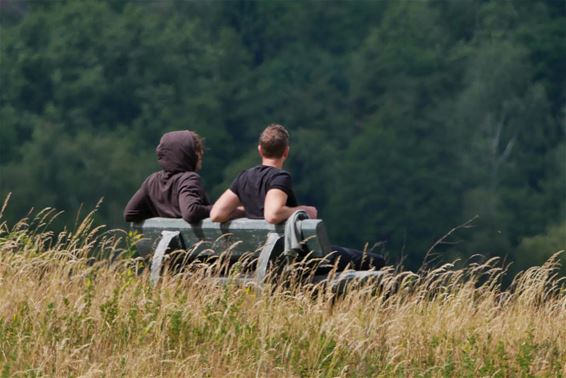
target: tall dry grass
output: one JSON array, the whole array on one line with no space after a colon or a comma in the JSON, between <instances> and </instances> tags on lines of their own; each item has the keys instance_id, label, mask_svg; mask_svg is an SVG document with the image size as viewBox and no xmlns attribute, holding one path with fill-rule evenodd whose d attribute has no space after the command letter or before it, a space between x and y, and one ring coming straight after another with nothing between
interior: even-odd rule
<instances>
[{"instance_id":1,"label":"tall dry grass","mask_svg":"<svg viewBox=\"0 0 566 378\"><path fill-rule=\"evenodd\" d=\"M326 288L311 286L268 286L261 292L233 284L219 286L208 280L206 268L174 276L166 275L156 289L151 287L147 271L138 272L142 262L130 257L135 236L116 231L106 233L88 217L72 231L54 234L46 230L54 211L46 210L31 220L27 219L10 228L5 222L0 225L0 375L5 376L212 376L326 377L343 376L495 376L500 377L533 376L562 377L566 375L566 292L563 281L556 275L556 257L517 276L509 290L501 290L500 281L504 271L496 259L458 269L445 265L417 276L409 272L387 271L379 290L362 286L337 299Z\"/></svg>"}]
</instances>

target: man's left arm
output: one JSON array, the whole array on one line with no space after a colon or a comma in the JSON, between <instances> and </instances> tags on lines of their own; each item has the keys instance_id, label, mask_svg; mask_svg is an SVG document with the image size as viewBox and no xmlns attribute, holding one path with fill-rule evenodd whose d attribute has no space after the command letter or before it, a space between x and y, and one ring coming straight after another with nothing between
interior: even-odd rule
<instances>
[{"instance_id":1,"label":"man's left arm","mask_svg":"<svg viewBox=\"0 0 566 378\"><path fill-rule=\"evenodd\" d=\"M227 189L215 203L211 210L210 217L213 222L225 222L231 219L242 217L245 215L243 207L238 197L231 189Z\"/></svg>"}]
</instances>

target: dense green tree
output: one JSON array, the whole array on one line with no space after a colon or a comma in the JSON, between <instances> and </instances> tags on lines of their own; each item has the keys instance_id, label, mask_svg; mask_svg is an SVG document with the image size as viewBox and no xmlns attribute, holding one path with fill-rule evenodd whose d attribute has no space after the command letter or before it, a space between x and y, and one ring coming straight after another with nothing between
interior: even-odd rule
<instances>
[{"instance_id":1,"label":"dense green tree","mask_svg":"<svg viewBox=\"0 0 566 378\"><path fill-rule=\"evenodd\" d=\"M438 12L425 4L415 7L408 3L399 3L390 8L384 17L384 24L369 35L362 48L353 59L351 101L354 114L357 119L357 134L346 150L333 186L340 189L332 194L331 206L336 210L332 216L333 233L338 234L343 242L356 241L358 246L364 242L386 241L389 248L398 255L403 250L409 254L408 264L416 266L429 246L459 219L453 209L457 207L456 178L452 170L454 154L446 122L438 122L435 111L451 75L451 71L442 69L449 63L447 57L437 45L448 42L439 26ZM340 223L342 217L349 219L363 219L362 225Z\"/></svg>"},{"instance_id":2,"label":"dense green tree","mask_svg":"<svg viewBox=\"0 0 566 378\"><path fill-rule=\"evenodd\" d=\"M519 245L514 256L513 261L516 265L511 268L517 272L526 269L531 266L544 264L554 253L561 252L559 261L561 262L561 273L566 276L566 223L550 225L548 230L535 236L524 238Z\"/></svg>"},{"instance_id":3,"label":"dense green tree","mask_svg":"<svg viewBox=\"0 0 566 378\"><path fill-rule=\"evenodd\" d=\"M2 146L6 154L4 162L11 162L2 171L2 192L19 191L24 183L16 177L33 177L36 170L42 171L32 187L46 188L54 203L41 200L41 196L14 197L17 214L24 207L52 205L72 211L83 201L94 203L102 196L107 197L101 213L113 215L103 218L116 224L122 207L135 187L156 165L147 157L159 140L160 135L167 130L189 128L206 135L209 147L222 150L228 157L233 156L226 120L226 108L237 105L237 98L232 97L239 79L238 70L245 70L246 52L240 49L233 33L226 29L213 36L199 28L198 20L185 20L179 15L163 16L136 5L127 5L114 10L108 2L90 1L84 3L64 2L59 6L33 9L18 26L3 31L2 73L7 89L2 96ZM64 155L73 174L62 175L57 169L66 160L47 150L49 143L54 151L69 141L84 141L93 138L93 149L75 148ZM77 183L90 181L92 172L115 180L122 190L93 192ZM224 162L217 153L207 156L207 175L218 181ZM118 170L131 166L129 181L125 182L109 166ZM54 126L56 131L46 140L40 138L46 123ZM106 156L121 157L116 162L94 158L103 151ZM75 161L84 158L93 159L87 170ZM34 150L45 151L40 162L35 162ZM42 170L36 164L48 164L52 169ZM109 141L98 146L97 139ZM79 156L81 152L94 156ZM111 149L118 150L109 155Z\"/></svg>"}]
</instances>

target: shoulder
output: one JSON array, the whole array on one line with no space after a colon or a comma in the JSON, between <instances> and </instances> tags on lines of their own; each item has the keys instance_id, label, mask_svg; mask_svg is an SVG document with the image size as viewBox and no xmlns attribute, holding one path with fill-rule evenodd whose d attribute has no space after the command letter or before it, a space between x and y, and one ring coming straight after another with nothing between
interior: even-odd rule
<instances>
[{"instance_id":1,"label":"shoulder","mask_svg":"<svg viewBox=\"0 0 566 378\"><path fill-rule=\"evenodd\" d=\"M284 191L289 193L292 189L293 184L292 183L292 179L290 173L284 170L274 168L270 173L268 183L269 181L268 187L271 188L281 189Z\"/></svg>"},{"instance_id":2,"label":"shoulder","mask_svg":"<svg viewBox=\"0 0 566 378\"><path fill-rule=\"evenodd\" d=\"M192 171L186 171L179 174L180 179L193 179L195 178L200 179L201 176L196 172Z\"/></svg>"},{"instance_id":3,"label":"shoulder","mask_svg":"<svg viewBox=\"0 0 566 378\"><path fill-rule=\"evenodd\" d=\"M259 165L257 165L241 171L239 175L239 176L252 175L257 175L262 170L263 166Z\"/></svg>"},{"instance_id":4,"label":"shoulder","mask_svg":"<svg viewBox=\"0 0 566 378\"><path fill-rule=\"evenodd\" d=\"M241 183L242 179L243 180L245 181L247 176L250 174L247 172L251 170L249 169L241 171L236 177L235 177L230 186L229 189L237 195L238 195L240 189Z\"/></svg>"},{"instance_id":5,"label":"shoulder","mask_svg":"<svg viewBox=\"0 0 566 378\"><path fill-rule=\"evenodd\" d=\"M282 169L279 169L277 173L278 175L291 176L290 172L287 171Z\"/></svg>"},{"instance_id":6,"label":"shoulder","mask_svg":"<svg viewBox=\"0 0 566 378\"><path fill-rule=\"evenodd\" d=\"M270 175L274 178L282 178L291 180L291 174L287 171L282 169L272 168L272 170L270 173Z\"/></svg>"},{"instance_id":7,"label":"shoulder","mask_svg":"<svg viewBox=\"0 0 566 378\"><path fill-rule=\"evenodd\" d=\"M141 186L141 189L145 191L150 187L151 187L160 181L161 175L161 171L158 171L153 173L146 177Z\"/></svg>"},{"instance_id":8,"label":"shoulder","mask_svg":"<svg viewBox=\"0 0 566 378\"><path fill-rule=\"evenodd\" d=\"M259 170L257 169L261 166L256 166L240 171L233 181L233 183L236 183L242 180L246 181L258 176L259 174Z\"/></svg>"},{"instance_id":9,"label":"shoulder","mask_svg":"<svg viewBox=\"0 0 566 378\"><path fill-rule=\"evenodd\" d=\"M178 178L177 179L180 185L187 185L196 184L200 185L201 181L201 176L196 172L192 172L186 171L188 172L183 172L178 174Z\"/></svg>"}]
</instances>

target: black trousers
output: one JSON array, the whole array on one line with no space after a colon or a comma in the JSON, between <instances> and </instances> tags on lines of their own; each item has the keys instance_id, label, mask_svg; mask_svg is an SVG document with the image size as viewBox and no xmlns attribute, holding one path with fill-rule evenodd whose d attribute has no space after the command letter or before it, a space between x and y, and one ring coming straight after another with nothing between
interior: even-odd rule
<instances>
[{"instance_id":1,"label":"black trousers","mask_svg":"<svg viewBox=\"0 0 566 378\"><path fill-rule=\"evenodd\" d=\"M373 252L365 252L358 250L335 245L331 245L333 253L330 260L334 263L338 259L338 270L344 270L349 265L351 269L358 270L368 270L373 269L378 270L385 266L385 260L383 256Z\"/></svg>"}]
</instances>

